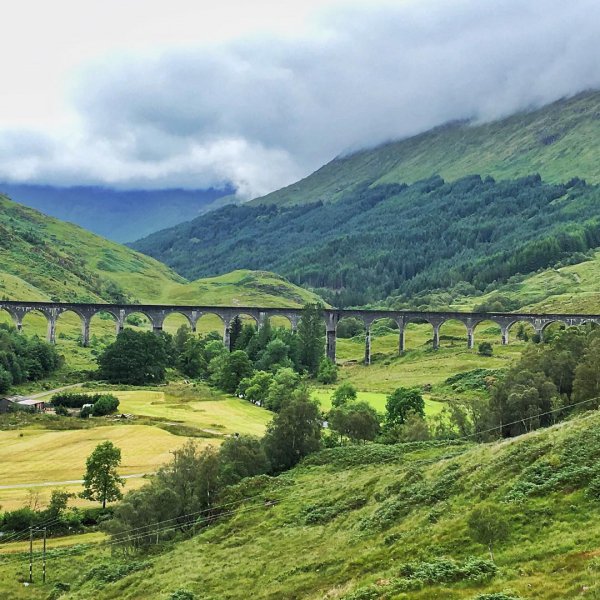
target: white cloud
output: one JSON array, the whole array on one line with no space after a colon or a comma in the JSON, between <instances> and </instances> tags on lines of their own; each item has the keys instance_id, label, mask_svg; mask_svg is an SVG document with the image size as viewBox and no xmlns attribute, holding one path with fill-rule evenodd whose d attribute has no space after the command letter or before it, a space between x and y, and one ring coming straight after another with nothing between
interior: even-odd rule
<instances>
[{"instance_id":1,"label":"white cloud","mask_svg":"<svg viewBox=\"0 0 600 600\"><path fill-rule=\"evenodd\" d=\"M300 178L341 152L411 135L456 118L493 119L587 89L600 87L600 64L597 59L597 41L600 37L600 13L596 0L502 0L453 0L411 0L399 3L335 5L294 35L261 34L196 46L187 45L151 53L146 50L98 58L82 67L72 86L71 106L77 118L62 134L24 134L21 140L15 130L0 132L0 178L57 183L99 183L124 187L200 187L231 182L246 197L263 194Z\"/></svg>"}]
</instances>

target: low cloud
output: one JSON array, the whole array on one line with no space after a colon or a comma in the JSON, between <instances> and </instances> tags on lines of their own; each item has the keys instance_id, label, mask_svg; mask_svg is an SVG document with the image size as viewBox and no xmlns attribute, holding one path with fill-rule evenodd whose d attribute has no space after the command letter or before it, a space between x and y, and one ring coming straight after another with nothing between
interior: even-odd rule
<instances>
[{"instance_id":1,"label":"low cloud","mask_svg":"<svg viewBox=\"0 0 600 600\"><path fill-rule=\"evenodd\" d=\"M401 3L331 8L294 39L264 36L221 45L164 52L158 56L124 55L86 65L74 82L72 102L79 123L75 134L51 136L33 132L0 131L0 178L60 184L100 183L117 187L202 187L232 184L244 198L261 195L303 177L338 154L415 134L453 119L490 120L600 86L597 41L600 37L600 14L596 0L503 0L412 0Z\"/></svg>"}]
</instances>

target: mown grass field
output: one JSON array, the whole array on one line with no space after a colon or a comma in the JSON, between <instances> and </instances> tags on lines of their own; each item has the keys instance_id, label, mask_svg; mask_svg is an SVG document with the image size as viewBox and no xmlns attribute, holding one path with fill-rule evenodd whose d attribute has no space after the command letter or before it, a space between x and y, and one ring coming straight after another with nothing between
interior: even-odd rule
<instances>
[{"instance_id":1,"label":"mown grass field","mask_svg":"<svg viewBox=\"0 0 600 600\"><path fill-rule=\"evenodd\" d=\"M359 445L325 451L284 475L238 492L247 498L236 514L186 540L166 547L159 554L121 555L99 544L70 551L50 550L48 584L25 588L19 582L27 573L27 555L12 555L9 562L0 561L0 577L11 600L46 598L56 580L72 585L65 598L109 600L163 599L178 589L186 588L205 600L269 599L341 600L360 590L356 598L403 600L472 600L482 593L506 592L527 600L597 599L600 595L600 503L589 492L589 478L571 471L575 465L593 469L599 454L600 416L596 411L570 422L507 441L483 445L381 447ZM433 571L432 581L412 579L403 574L402 564L430 564L443 559L466 565L471 557L488 558L487 548L470 538L466 521L472 509L487 501L493 501L509 524L508 539L495 545L496 575L485 581L464 578L436 583L441 570ZM93 576L93 566L131 564L133 560L146 561L143 569L109 583ZM554 474L570 485L550 481L527 496L528 483L534 475L531 465L546 470L551 463ZM315 521L310 515L326 515ZM417 492L421 501L412 500Z\"/></svg>"},{"instance_id":2,"label":"mown grass field","mask_svg":"<svg viewBox=\"0 0 600 600\"><path fill-rule=\"evenodd\" d=\"M37 499L42 506L47 502L52 489L58 488L77 493L82 489L78 483L52 483L80 480L85 470L85 460L98 443L109 439L122 450L121 475L152 473L171 458L171 452L186 442L191 434L197 445L220 444L224 436L239 432L262 436L273 414L238 398L227 397L204 386L197 388L180 385L168 387L161 391L143 389L132 391L112 391L121 399L120 412L135 415L141 422L133 421L117 422L100 419L91 421L92 427L81 429L52 430L37 426L0 431L0 455L10 458L0 463L0 486L18 486L0 490L0 505L6 510L17 508ZM127 478L125 489L132 489L144 483L142 478ZM80 500L78 504L87 504Z\"/></svg>"}]
</instances>

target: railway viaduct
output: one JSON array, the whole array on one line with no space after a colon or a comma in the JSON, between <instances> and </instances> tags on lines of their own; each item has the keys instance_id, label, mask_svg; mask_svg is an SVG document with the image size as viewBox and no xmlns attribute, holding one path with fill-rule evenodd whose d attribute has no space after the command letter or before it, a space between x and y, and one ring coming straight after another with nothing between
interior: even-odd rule
<instances>
[{"instance_id":1,"label":"railway viaduct","mask_svg":"<svg viewBox=\"0 0 600 600\"><path fill-rule=\"evenodd\" d=\"M63 313L71 312L79 316L82 326L82 345L88 346L90 338L90 322L97 313L109 313L115 318L117 333L123 330L127 316L137 313L145 314L155 332L162 331L165 319L171 314L180 314L186 318L194 332L198 321L205 314L217 315L223 323L223 339L225 346L230 347L230 324L236 316L247 315L255 320L259 329L266 318L277 317L288 318L294 332L302 316L302 308L247 307L160 305L136 305L0 301L0 310L6 311L12 318L18 330L22 329L23 319L29 312L36 311L43 314L48 321L47 340L54 344L56 340L56 322ZM393 319L397 324L399 333L398 350L401 355L405 350L405 328L410 322L429 323L433 329L432 347L439 348L439 332L443 322L455 320L465 324L467 347L473 349L475 342L474 329L481 321L492 321L500 327L503 345L509 343L509 328L519 321L531 324L539 336L543 338L544 329L552 323L559 322L568 327L592 323L600 324L600 315L584 314L550 314L396 311L324 308L322 312L326 333L326 354L333 361L336 356L336 332L339 321L350 316L362 320L365 327L365 364L371 364L371 325L379 319Z\"/></svg>"}]
</instances>

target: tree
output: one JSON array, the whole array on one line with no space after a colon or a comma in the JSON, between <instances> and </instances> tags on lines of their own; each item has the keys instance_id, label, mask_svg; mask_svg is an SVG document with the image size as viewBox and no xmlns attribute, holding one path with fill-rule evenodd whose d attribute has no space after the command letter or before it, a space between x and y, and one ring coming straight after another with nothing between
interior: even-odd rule
<instances>
[{"instance_id":1,"label":"tree","mask_svg":"<svg viewBox=\"0 0 600 600\"><path fill-rule=\"evenodd\" d=\"M324 325L322 315L322 306L319 304L307 304L304 308L297 332L299 348L299 361L302 368L305 369L313 376L317 374L321 360L323 357L325 348Z\"/></svg>"},{"instance_id":2,"label":"tree","mask_svg":"<svg viewBox=\"0 0 600 600\"><path fill-rule=\"evenodd\" d=\"M582 362L577 366L573 383L573 394L575 402L581 402L586 400L599 399L593 406L597 406L600 402L600 339L593 339L591 342ZM592 408L591 401L586 408Z\"/></svg>"},{"instance_id":3,"label":"tree","mask_svg":"<svg viewBox=\"0 0 600 600\"><path fill-rule=\"evenodd\" d=\"M355 387L349 382L345 382L338 386L334 392L331 399L333 407L338 407L350 402L357 400L357 391Z\"/></svg>"},{"instance_id":4,"label":"tree","mask_svg":"<svg viewBox=\"0 0 600 600\"><path fill-rule=\"evenodd\" d=\"M305 456L319 449L320 445L322 423L318 403L310 399L307 389L300 389L289 400L284 403L279 413L276 414L268 428L263 441L266 455L274 472L280 472L292 468Z\"/></svg>"},{"instance_id":5,"label":"tree","mask_svg":"<svg viewBox=\"0 0 600 600\"><path fill-rule=\"evenodd\" d=\"M238 387L238 393L242 395L245 399L254 404L258 404L264 406L269 393L269 389L273 381L273 376L271 373L264 371L256 371L251 377L242 379Z\"/></svg>"},{"instance_id":6,"label":"tree","mask_svg":"<svg viewBox=\"0 0 600 600\"><path fill-rule=\"evenodd\" d=\"M220 468L220 481L222 485L231 485L236 483L245 477L250 477L266 473L268 472L270 467L263 447L259 438L248 435L236 435L226 439L221 446L219 450Z\"/></svg>"},{"instance_id":7,"label":"tree","mask_svg":"<svg viewBox=\"0 0 600 600\"><path fill-rule=\"evenodd\" d=\"M282 339L275 338L268 342L267 346L260 354L260 356L256 363L256 368L264 370L270 370L275 371L282 367L292 367L292 362L288 355L289 355L289 348Z\"/></svg>"},{"instance_id":8,"label":"tree","mask_svg":"<svg viewBox=\"0 0 600 600\"><path fill-rule=\"evenodd\" d=\"M401 388L396 389L392 394L388 395L386 405L386 425L391 426L404 424L407 416L411 411L423 417L425 416L424 410L425 406L423 398L419 390L412 388Z\"/></svg>"},{"instance_id":9,"label":"tree","mask_svg":"<svg viewBox=\"0 0 600 600\"><path fill-rule=\"evenodd\" d=\"M12 384L12 378L11 373L6 370L0 365L0 393L4 393L8 391Z\"/></svg>"},{"instance_id":10,"label":"tree","mask_svg":"<svg viewBox=\"0 0 600 600\"><path fill-rule=\"evenodd\" d=\"M101 416L110 414L116 411L120 403L119 399L111 394L104 394L94 402L91 412L93 416Z\"/></svg>"},{"instance_id":11,"label":"tree","mask_svg":"<svg viewBox=\"0 0 600 600\"><path fill-rule=\"evenodd\" d=\"M242 331L242 322L239 316L240 315L236 315L231 322L230 327L230 346L232 349L236 348L236 343Z\"/></svg>"},{"instance_id":12,"label":"tree","mask_svg":"<svg viewBox=\"0 0 600 600\"><path fill-rule=\"evenodd\" d=\"M253 368L246 352L241 350L237 350L230 353L226 353L217 357L210 362L209 369L212 374L213 382L221 389L229 393L234 393L243 379L248 377L252 374Z\"/></svg>"},{"instance_id":13,"label":"tree","mask_svg":"<svg viewBox=\"0 0 600 600\"><path fill-rule=\"evenodd\" d=\"M129 329L124 329L117 337L114 343L108 346L98 358L101 377L113 383L122 383L134 385L141 385L149 383L158 383L164 380L168 361L168 357L163 336L159 336L151 332L139 332Z\"/></svg>"},{"instance_id":14,"label":"tree","mask_svg":"<svg viewBox=\"0 0 600 600\"><path fill-rule=\"evenodd\" d=\"M346 435L351 441L359 441L374 440L378 434L380 429L379 417L375 409L366 402L357 402L355 403L347 404L331 409L329 416L329 425L332 430L338 432L341 438Z\"/></svg>"},{"instance_id":15,"label":"tree","mask_svg":"<svg viewBox=\"0 0 600 600\"><path fill-rule=\"evenodd\" d=\"M490 342L481 342L478 347L478 354L482 356L488 356L488 357L493 355L493 348Z\"/></svg>"},{"instance_id":16,"label":"tree","mask_svg":"<svg viewBox=\"0 0 600 600\"><path fill-rule=\"evenodd\" d=\"M507 520L498 507L492 504L484 504L471 512L467 522L470 534L473 540L488 547L492 562L494 562L493 546L505 540L509 534L509 525Z\"/></svg>"},{"instance_id":17,"label":"tree","mask_svg":"<svg viewBox=\"0 0 600 600\"><path fill-rule=\"evenodd\" d=\"M265 408L277 412L281 409L282 405L291 398L294 392L297 388L300 381L300 376L291 368L281 368L275 375L272 382L269 387Z\"/></svg>"},{"instance_id":18,"label":"tree","mask_svg":"<svg viewBox=\"0 0 600 600\"><path fill-rule=\"evenodd\" d=\"M118 476L117 469L121 461L121 450L108 440L97 445L95 449L87 459L83 485L84 489L80 496L91 501L100 501L104 509L107 502L118 500L122 498L122 494L119 487L124 485L124 480Z\"/></svg>"},{"instance_id":19,"label":"tree","mask_svg":"<svg viewBox=\"0 0 600 600\"><path fill-rule=\"evenodd\" d=\"M324 357L320 362L319 369L317 375L317 379L320 383L327 384L331 384L337 382L338 372L338 368L336 364L328 358Z\"/></svg>"}]
</instances>

